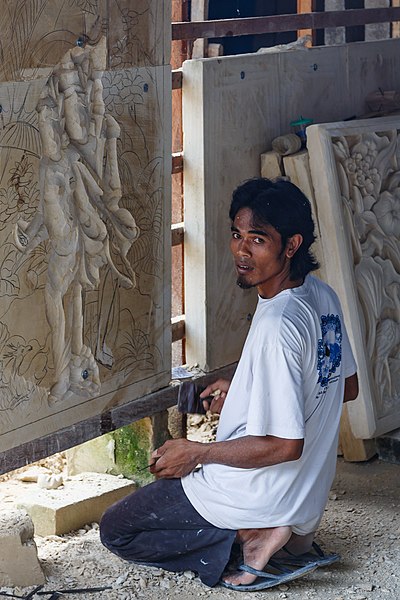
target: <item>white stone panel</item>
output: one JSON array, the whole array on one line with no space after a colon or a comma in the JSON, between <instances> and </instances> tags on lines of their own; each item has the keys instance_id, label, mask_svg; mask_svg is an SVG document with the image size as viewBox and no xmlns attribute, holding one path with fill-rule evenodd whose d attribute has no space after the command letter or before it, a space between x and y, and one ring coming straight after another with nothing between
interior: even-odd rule
<instances>
[{"instance_id":1,"label":"white stone panel","mask_svg":"<svg viewBox=\"0 0 400 600\"><path fill-rule=\"evenodd\" d=\"M105 113L113 117L121 130L116 144L117 163L109 165L110 200L114 208L107 216L102 212L101 195L97 196L98 207L86 205L88 219L86 224L82 205L75 225L76 231L91 224L106 231L113 263L122 274L135 273L136 284L132 287L120 285L115 271L99 249L97 265L94 246L65 244L65 256L71 263L71 282L67 272L62 274L64 260L61 246L67 239L61 231L75 213L72 202L64 209L61 204L68 196L49 194L55 203L46 207L47 231L40 227L28 252L21 251L15 232L25 233L29 224L40 221L43 209L43 194L52 186L60 190L60 173L53 174L48 180L42 157L46 143L51 148L51 140L39 135L37 103L48 79L0 84L0 96L2 127L0 133L0 361L0 451L48 434L100 413L110 406L121 404L167 385L170 379L170 263L171 81L170 66L105 71L102 78ZM59 289L68 281L57 309L65 323L60 332L65 331L64 355L60 360L69 366L70 386L55 397L51 391L61 379L57 374L56 331L50 305L52 295L56 298L57 284L46 300L46 288L60 276ZM124 240L112 214L119 217L129 213L140 233L125 248L127 258L121 250ZM90 285L82 285L82 307L73 292L78 265L94 278ZM87 364L80 369L72 366L76 355L73 347L77 327L87 354ZM85 173L86 191L95 186L88 174L89 170L98 178L88 153ZM96 386L89 389L83 381L85 371L95 373ZM77 174L74 170L69 185L76 186ZM118 164L120 191L115 168ZM80 385L76 385L74 372L80 379ZM92 230L88 237L94 242L95 236ZM115 236L119 236L120 244L116 244ZM75 317L80 313L83 321Z\"/></svg>"},{"instance_id":2,"label":"white stone panel","mask_svg":"<svg viewBox=\"0 0 400 600\"><path fill-rule=\"evenodd\" d=\"M399 40L388 40L383 42L357 43L347 45L280 51L186 61L183 66L185 224L185 261L186 291L185 298L187 355L188 361L210 370L236 361L239 357L255 302L254 292L237 289L229 245L230 227L228 211L232 190L245 179L260 175L260 155L271 150L271 142L276 137L290 132L290 122L302 116L314 119L315 123L343 120L366 112L365 96L380 86L384 89L397 89Z\"/></svg>"},{"instance_id":3,"label":"white stone panel","mask_svg":"<svg viewBox=\"0 0 400 600\"><path fill-rule=\"evenodd\" d=\"M400 117L384 118L311 126L308 130L308 147L325 263L324 270L327 280L339 294L358 367L360 386L359 399L348 404L351 427L356 437L368 439L394 429L400 425L400 166L399 138Z\"/></svg>"}]
</instances>

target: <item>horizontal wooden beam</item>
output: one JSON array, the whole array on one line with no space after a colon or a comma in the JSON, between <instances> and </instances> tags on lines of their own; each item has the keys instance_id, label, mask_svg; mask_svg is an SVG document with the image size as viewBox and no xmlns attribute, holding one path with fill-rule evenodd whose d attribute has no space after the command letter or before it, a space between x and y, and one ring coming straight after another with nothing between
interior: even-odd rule
<instances>
[{"instance_id":1,"label":"horizontal wooden beam","mask_svg":"<svg viewBox=\"0 0 400 600\"><path fill-rule=\"evenodd\" d=\"M175 342L184 339L185 335L185 315L181 315L176 317L172 318L171 322L172 332L172 342Z\"/></svg>"},{"instance_id":2,"label":"horizontal wooden beam","mask_svg":"<svg viewBox=\"0 0 400 600\"><path fill-rule=\"evenodd\" d=\"M183 172L183 154L182 152L172 153L172 174Z\"/></svg>"},{"instance_id":3,"label":"horizontal wooden beam","mask_svg":"<svg viewBox=\"0 0 400 600\"><path fill-rule=\"evenodd\" d=\"M349 27L375 23L382 23L400 21L400 7L392 7L390 8L352 9L340 11L317 12L301 14L278 15L259 17L227 19L193 22L172 22L172 39L177 40L205 38L214 38L271 33L309 29L323 29L327 27L333 27L344 26Z\"/></svg>"},{"instance_id":4,"label":"horizontal wooden beam","mask_svg":"<svg viewBox=\"0 0 400 600\"><path fill-rule=\"evenodd\" d=\"M61 429L56 432L9 450L0 453L0 475L80 444L143 418L148 417L165 410L177 403L179 384L177 383L120 406L114 407L100 415L88 419L68 428ZM196 383L205 386L219 378L231 378L237 365L232 364L212 372L195 377Z\"/></svg>"},{"instance_id":5,"label":"horizontal wooden beam","mask_svg":"<svg viewBox=\"0 0 400 600\"><path fill-rule=\"evenodd\" d=\"M177 69L172 71L172 89L181 89L182 87L182 82L183 78L182 71L181 69Z\"/></svg>"},{"instance_id":6,"label":"horizontal wooden beam","mask_svg":"<svg viewBox=\"0 0 400 600\"><path fill-rule=\"evenodd\" d=\"M171 235L172 239L171 242L172 246L177 246L183 243L184 239L184 224L182 223L176 223L178 224L173 224L171 228Z\"/></svg>"}]
</instances>

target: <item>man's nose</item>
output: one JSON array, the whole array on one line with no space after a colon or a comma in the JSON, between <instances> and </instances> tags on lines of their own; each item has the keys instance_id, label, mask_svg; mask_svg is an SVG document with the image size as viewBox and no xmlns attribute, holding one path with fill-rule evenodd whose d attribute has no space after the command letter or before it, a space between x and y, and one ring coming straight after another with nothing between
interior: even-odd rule
<instances>
[{"instance_id":1,"label":"man's nose","mask_svg":"<svg viewBox=\"0 0 400 600\"><path fill-rule=\"evenodd\" d=\"M237 254L241 256L249 256L251 255L251 251L249 245L246 240L242 239L239 242L237 250Z\"/></svg>"}]
</instances>

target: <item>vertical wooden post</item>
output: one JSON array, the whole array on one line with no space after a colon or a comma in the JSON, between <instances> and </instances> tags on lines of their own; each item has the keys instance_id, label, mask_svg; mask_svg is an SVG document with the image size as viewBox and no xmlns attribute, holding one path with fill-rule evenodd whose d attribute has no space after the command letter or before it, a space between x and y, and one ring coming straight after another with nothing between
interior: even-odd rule
<instances>
[{"instance_id":1,"label":"vertical wooden post","mask_svg":"<svg viewBox=\"0 0 400 600\"><path fill-rule=\"evenodd\" d=\"M172 248L172 304L173 316L184 313L184 257L183 244ZM172 93L172 153L182 152L183 141L182 120L182 89L175 89ZM172 223L179 223L183 221L183 172L172 175ZM174 70L182 67L182 63L188 58L188 45L186 41L178 40L172 42L171 65ZM188 0L172 0L172 22L188 21ZM185 344L184 340L173 345L173 360L183 364L185 360Z\"/></svg>"},{"instance_id":2,"label":"vertical wooden post","mask_svg":"<svg viewBox=\"0 0 400 600\"><path fill-rule=\"evenodd\" d=\"M396 38L400 37L400 21L394 21L396 22L392 22L392 38ZM400 0L392 0L392 7L400 7Z\"/></svg>"},{"instance_id":3,"label":"vertical wooden post","mask_svg":"<svg viewBox=\"0 0 400 600\"><path fill-rule=\"evenodd\" d=\"M314 12L316 3L315 0L297 0L297 14L301 14ZM303 29L297 31L298 38L307 35L311 35L311 41L305 45L309 46L314 46L316 42L316 31L311 29Z\"/></svg>"}]
</instances>

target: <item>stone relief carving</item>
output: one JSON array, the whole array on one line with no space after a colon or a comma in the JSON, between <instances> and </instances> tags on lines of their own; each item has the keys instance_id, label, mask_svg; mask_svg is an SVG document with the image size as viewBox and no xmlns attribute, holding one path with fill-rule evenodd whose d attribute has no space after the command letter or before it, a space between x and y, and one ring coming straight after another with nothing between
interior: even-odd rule
<instances>
[{"instance_id":1,"label":"stone relief carving","mask_svg":"<svg viewBox=\"0 0 400 600\"><path fill-rule=\"evenodd\" d=\"M3 0L0 33L0 452L100 413L108 407L140 397L170 382L169 240L170 113L169 23L164 4L153 0L121 0ZM106 52L101 38L107 36Z\"/></svg>"},{"instance_id":2,"label":"stone relief carving","mask_svg":"<svg viewBox=\"0 0 400 600\"><path fill-rule=\"evenodd\" d=\"M400 198L400 137L397 129L384 132L368 132L361 135L343 136L332 139L341 194L353 255L358 294L362 311L367 352L371 362L375 385L375 394L378 404L378 413L387 414L400 402Z\"/></svg>"},{"instance_id":3,"label":"stone relief carving","mask_svg":"<svg viewBox=\"0 0 400 600\"><path fill-rule=\"evenodd\" d=\"M35 422L39 436L41 420L58 410L76 406L78 420L86 414L85 401L88 397L90 381L83 381L84 396L73 394L71 388L64 396L56 386L53 400L64 399L49 406L49 390L57 382L52 345L53 334L48 322L45 295L50 299L51 284L57 282L58 272L50 280L52 253L56 253L44 220L44 204L41 195L46 190L46 201L53 193L60 203L65 197L63 185L72 190L76 180L86 203L86 193L105 211L104 200L112 192L123 197L110 208L127 209L133 212L139 236L128 249L125 262L114 243L122 240L118 228L106 227L112 262L120 274L132 280L132 270L136 272L136 287L124 288L107 257L103 226L97 222L100 214L89 204L86 208L99 232L99 239L91 239L84 228L77 235L86 252L96 243L100 247L99 265L94 263L88 277L100 273L100 285L82 287L82 314L72 301L74 282L63 299L67 332L66 347L73 357L67 341L73 338L67 324L73 321L72 310L84 316L73 336L79 341L81 325L83 343L91 352L85 359L101 381L101 402L119 387L118 401L125 399L124 388L132 384L137 391L127 394L147 393L169 379L169 342L163 331L170 318L168 299L168 269L165 265L165 239L169 239L168 218L166 214L165 161L170 144L163 128L164 114L160 110L165 78L164 67L153 70L133 68L102 74L103 100L105 105L103 137L95 142L93 136L98 115L86 121L93 143L93 152L87 158L81 144L70 140L63 122L50 120L56 133L61 134L61 158L58 162L50 157L55 138L47 136L42 147L39 131L47 122L39 125L39 114L35 107L54 116L54 101L48 98L54 78L27 82L0 84L0 103L3 107L0 141L0 434L0 448L6 447L22 435L24 425ZM94 170L103 144L104 173L108 178L106 166L117 151L121 187L105 188L101 197L91 179L99 180ZM121 129L120 138L106 136L109 111L117 117ZM44 185L46 172L56 179L56 185ZM82 200L77 199L76 215L83 215ZM69 257L56 257L64 267ZM69 382L77 390L82 380ZM49 225L51 236L59 235ZM79 375L78 364L71 367ZM72 174L70 181L66 174L69 168ZM74 48L74 56L82 53ZM121 89L125 102L121 103ZM149 126L149 114L153 116Z\"/></svg>"},{"instance_id":4,"label":"stone relief carving","mask_svg":"<svg viewBox=\"0 0 400 600\"><path fill-rule=\"evenodd\" d=\"M169 62L165 57L165 44L170 20L165 15L164 3L154 0L119 0L113 3L106 0L2 0L2 18L0 24L0 81L17 81L37 78L40 70L47 69L49 73L53 66L61 60L67 49L76 44L97 44L103 35L108 39L108 61L107 68L127 68L131 66L154 66Z\"/></svg>"},{"instance_id":5,"label":"stone relief carving","mask_svg":"<svg viewBox=\"0 0 400 600\"><path fill-rule=\"evenodd\" d=\"M105 113L103 97L102 72L105 67L106 47L105 38L95 47L75 47L67 53L44 87L38 104L39 126L43 155L40 165L40 204L31 221L18 220L15 231L15 242L21 252L29 253L45 239L49 237L50 248L45 295L46 316L50 326L54 364L54 381L50 390L50 402L60 401L70 392L92 396L100 392L100 382L98 368L91 349L83 343L83 315L82 292L99 286L100 281L99 270L107 264L112 274L124 288L134 286L135 276L126 257L131 245L138 237L139 231L131 214L119 205L122 194L118 168L116 141L120 133L119 125L111 115ZM110 244L124 269L125 275L117 267L111 255ZM68 312L64 305L64 300L70 289L72 310Z\"/></svg>"}]
</instances>

